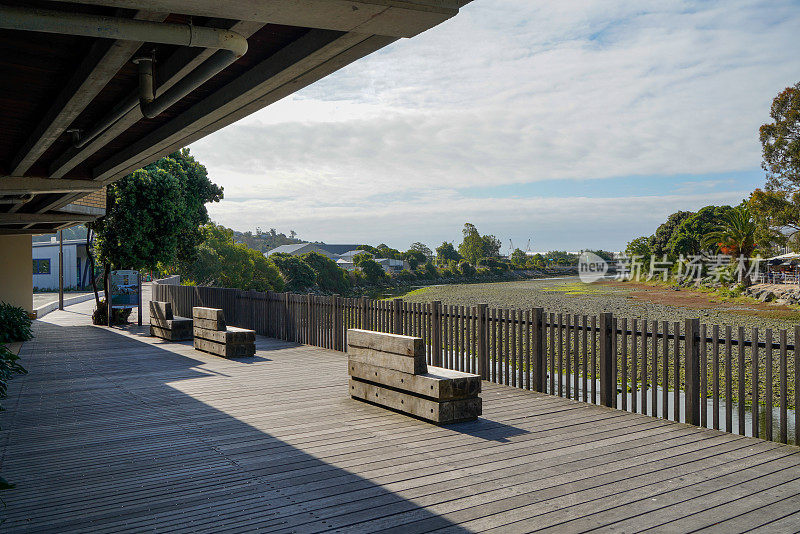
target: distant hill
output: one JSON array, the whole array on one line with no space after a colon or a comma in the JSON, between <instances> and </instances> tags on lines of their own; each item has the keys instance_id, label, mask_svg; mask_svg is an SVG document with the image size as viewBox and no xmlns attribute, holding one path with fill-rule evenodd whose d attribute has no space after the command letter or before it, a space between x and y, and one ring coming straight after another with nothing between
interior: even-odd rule
<instances>
[{"instance_id":1,"label":"distant hill","mask_svg":"<svg viewBox=\"0 0 800 534\"><path fill-rule=\"evenodd\" d=\"M257 229L255 233L249 231L243 232L234 230L234 238L235 242L244 244L251 248L258 250L264 253L281 245L309 242L307 240L298 238L292 230L289 236L283 233L279 233L273 228L267 232Z\"/></svg>"},{"instance_id":2,"label":"distant hill","mask_svg":"<svg viewBox=\"0 0 800 534\"><path fill-rule=\"evenodd\" d=\"M83 225L71 227L63 230L63 236L65 241L77 239L85 240L87 236L87 228ZM36 235L32 237L33 242L50 242L52 237L57 237L56 233L52 234Z\"/></svg>"}]
</instances>

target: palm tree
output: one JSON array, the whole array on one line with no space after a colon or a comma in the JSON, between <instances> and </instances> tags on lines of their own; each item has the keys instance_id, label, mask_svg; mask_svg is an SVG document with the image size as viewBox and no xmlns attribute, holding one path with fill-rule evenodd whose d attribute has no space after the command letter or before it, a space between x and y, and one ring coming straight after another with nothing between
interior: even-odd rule
<instances>
[{"instance_id":1,"label":"palm tree","mask_svg":"<svg viewBox=\"0 0 800 534\"><path fill-rule=\"evenodd\" d=\"M749 259L755 251L756 245L755 238L758 226L747 205L741 205L731 210L724 215L721 224L713 231L707 234L703 240L703 246L710 248L717 247L721 252L736 258L743 258L745 268L749 267ZM743 277L741 269L739 275L739 281L746 285L750 284L749 275Z\"/></svg>"}]
</instances>

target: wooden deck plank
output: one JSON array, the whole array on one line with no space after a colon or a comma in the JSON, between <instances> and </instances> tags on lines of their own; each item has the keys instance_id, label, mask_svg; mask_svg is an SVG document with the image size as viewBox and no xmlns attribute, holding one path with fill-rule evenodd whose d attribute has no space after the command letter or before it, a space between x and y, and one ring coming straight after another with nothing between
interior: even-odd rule
<instances>
[{"instance_id":1,"label":"wooden deck plank","mask_svg":"<svg viewBox=\"0 0 800 534\"><path fill-rule=\"evenodd\" d=\"M58 311L35 323L36 338L22 347L21 356L30 374L13 379L0 422L1 473L18 487L2 495L8 506L0 512L9 531L62 532L139 532L149 530L177 532L322 531L337 529L360 533L392 528L407 533L440 529L457 533L495 529L506 533L547 527L560 532L592 528L680 530L725 526L728 531L797 526L800 467L799 449L483 382L483 415L479 420L442 428L348 398L346 354L256 337L256 356L248 361L227 360L194 350L191 343L169 343L147 336L146 328L110 329L90 326L90 303Z\"/></svg>"}]
</instances>

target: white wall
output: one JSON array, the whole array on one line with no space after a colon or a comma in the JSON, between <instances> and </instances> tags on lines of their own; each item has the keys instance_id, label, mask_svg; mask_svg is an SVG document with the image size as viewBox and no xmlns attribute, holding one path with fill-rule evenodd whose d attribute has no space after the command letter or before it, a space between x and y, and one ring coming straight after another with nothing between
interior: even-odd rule
<instances>
[{"instance_id":1,"label":"white wall","mask_svg":"<svg viewBox=\"0 0 800 534\"><path fill-rule=\"evenodd\" d=\"M36 287L42 289L58 289L59 281L59 248L57 243L49 243L45 245L34 246L32 250L32 259L50 259L50 274L32 274L32 287ZM77 245L73 244L65 244L63 252L65 269L64 272L64 287L73 287L78 285L77 268ZM82 261L81 269L83 270L84 266Z\"/></svg>"}]
</instances>

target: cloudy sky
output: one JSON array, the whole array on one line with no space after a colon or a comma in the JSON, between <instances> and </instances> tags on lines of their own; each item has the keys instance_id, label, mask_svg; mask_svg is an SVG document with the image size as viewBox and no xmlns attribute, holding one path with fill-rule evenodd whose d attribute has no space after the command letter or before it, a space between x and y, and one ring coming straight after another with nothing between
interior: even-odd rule
<instances>
[{"instance_id":1,"label":"cloudy sky","mask_svg":"<svg viewBox=\"0 0 800 534\"><path fill-rule=\"evenodd\" d=\"M771 100L782 88L800 81L800 2L723 1L717 2L568 0L473 0L457 17L415 38L400 41L259 112L191 145L192 152L206 165L213 181L225 187L225 200L209 208L214 221L241 230L267 229L294 230L303 238L333 242L386 244L403 249L416 240L435 246L446 240L460 240L460 229L466 220L480 229L523 248L531 238L533 250L597 248L619 250L633 237L651 233L669 213L715 203L737 203L763 182L757 128L767 120Z\"/></svg>"}]
</instances>

